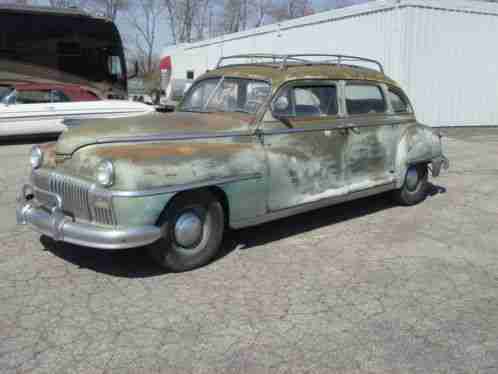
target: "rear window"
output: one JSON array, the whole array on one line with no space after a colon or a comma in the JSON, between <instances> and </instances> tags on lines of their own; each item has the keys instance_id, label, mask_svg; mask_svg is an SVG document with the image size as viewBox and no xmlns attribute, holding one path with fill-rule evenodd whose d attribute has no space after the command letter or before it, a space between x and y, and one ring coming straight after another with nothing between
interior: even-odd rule
<instances>
[{"instance_id":1,"label":"rear window","mask_svg":"<svg viewBox=\"0 0 498 374\"><path fill-rule=\"evenodd\" d=\"M386 105L382 91L379 86L367 84L351 84L346 86L346 106L349 114L367 114L384 113L386 109Z\"/></svg>"},{"instance_id":2,"label":"rear window","mask_svg":"<svg viewBox=\"0 0 498 374\"><path fill-rule=\"evenodd\" d=\"M391 103L394 113L406 113L410 111L410 107L408 101L404 95L399 91L395 89L391 88L389 88L388 93L389 99Z\"/></svg>"}]
</instances>

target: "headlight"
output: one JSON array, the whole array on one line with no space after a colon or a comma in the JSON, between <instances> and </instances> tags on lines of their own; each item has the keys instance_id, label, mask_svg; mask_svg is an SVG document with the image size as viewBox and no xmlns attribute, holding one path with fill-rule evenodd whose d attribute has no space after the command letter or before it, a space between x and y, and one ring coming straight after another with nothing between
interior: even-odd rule
<instances>
[{"instance_id":1,"label":"headlight","mask_svg":"<svg viewBox=\"0 0 498 374\"><path fill-rule=\"evenodd\" d=\"M43 153L39 146L34 146L32 147L30 155L30 163L32 168L35 169L39 168L42 164L43 160Z\"/></svg>"},{"instance_id":2,"label":"headlight","mask_svg":"<svg viewBox=\"0 0 498 374\"><path fill-rule=\"evenodd\" d=\"M100 162L100 163L97 167L95 176L98 183L103 186L107 187L111 186L114 182L114 168L112 162L108 160L104 160Z\"/></svg>"}]
</instances>

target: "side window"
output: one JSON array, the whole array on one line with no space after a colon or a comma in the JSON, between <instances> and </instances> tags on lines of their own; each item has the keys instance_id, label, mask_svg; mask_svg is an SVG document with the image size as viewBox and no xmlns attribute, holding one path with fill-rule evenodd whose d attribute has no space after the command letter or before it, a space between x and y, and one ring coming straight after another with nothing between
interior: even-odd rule
<instances>
[{"instance_id":1,"label":"side window","mask_svg":"<svg viewBox=\"0 0 498 374\"><path fill-rule=\"evenodd\" d=\"M350 114L358 114L381 113L385 112L386 108L386 105L382 91L379 86L367 84L351 84L346 86L346 102L347 112Z\"/></svg>"},{"instance_id":2,"label":"side window","mask_svg":"<svg viewBox=\"0 0 498 374\"><path fill-rule=\"evenodd\" d=\"M67 102L71 101L62 91L58 90L52 90L52 102Z\"/></svg>"},{"instance_id":3,"label":"side window","mask_svg":"<svg viewBox=\"0 0 498 374\"><path fill-rule=\"evenodd\" d=\"M394 113L405 113L410 112L410 107L408 101L404 95L399 91L390 87L388 90L388 93L389 99L393 108Z\"/></svg>"},{"instance_id":4,"label":"side window","mask_svg":"<svg viewBox=\"0 0 498 374\"><path fill-rule=\"evenodd\" d=\"M333 85L318 85L314 86L309 85L305 86L297 86L284 90L277 100L282 103L288 101L288 107L274 105L274 111L276 114L300 117L314 117L334 115L338 114L337 93L337 88ZM284 96L287 100L279 99Z\"/></svg>"},{"instance_id":5,"label":"side window","mask_svg":"<svg viewBox=\"0 0 498 374\"><path fill-rule=\"evenodd\" d=\"M51 95L49 90L23 90L17 92L17 104L43 103L47 103L51 102Z\"/></svg>"}]
</instances>

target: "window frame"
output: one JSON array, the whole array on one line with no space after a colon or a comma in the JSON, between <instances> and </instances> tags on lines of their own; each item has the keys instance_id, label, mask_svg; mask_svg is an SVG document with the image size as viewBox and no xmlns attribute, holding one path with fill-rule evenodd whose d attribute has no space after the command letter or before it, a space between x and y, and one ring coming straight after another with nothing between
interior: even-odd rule
<instances>
[{"instance_id":1,"label":"window frame","mask_svg":"<svg viewBox=\"0 0 498 374\"><path fill-rule=\"evenodd\" d=\"M389 85L386 85L386 92L388 96L390 91L392 91L404 100L407 105L407 111L400 112L396 112L392 104L391 100L389 100L389 104L393 115L404 115L413 114L414 112L413 107L408 97L401 88L391 85L387 84Z\"/></svg>"},{"instance_id":2,"label":"window frame","mask_svg":"<svg viewBox=\"0 0 498 374\"><path fill-rule=\"evenodd\" d=\"M284 117L294 121L315 121L335 119L341 118L341 80L323 79L300 79L286 82L279 87L271 99L268 108L270 114L273 121L277 120L273 115L273 104L282 94L285 90L303 87L310 88L308 87L325 86L323 87L331 86L335 87L336 93L336 105L337 113L318 116L311 115L309 116L297 116L295 110L295 94L290 95L290 99L293 110L293 115L286 116Z\"/></svg>"},{"instance_id":3,"label":"window frame","mask_svg":"<svg viewBox=\"0 0 498 374\"><path fill-rule=\"evenodd\" d=\"M242 76L226 75L215 75L211 76L207 76L201 79L194 80L194 81L189 87L183 96L177 107L180 113L192 90L194 90L198 85L207 80L218 80L218 84L223 84L224 80L244 80L250 82L259 82L267 84L269 87L270 92L265 102L261 104L260 108L254 113L248 113L246 114L256 116L262 109L265 110L267 104L272 98L273 86L271 80L246 77ZM188 110L182 110L185 112L192 112ZM200 111L198 113L204 113L206 112ZM224 112L227 113L232 113L230 112ZM192 111L197 112L199 111Z\"/></svg>"},{"instance_id":4,"label":"window frame","mask_svg":"<svg viewBox=\"0 0 498 374\"><path fill-rule=\"evenodd\" d=\"M344 108L345 116L350 117L375 116L384 116L389 114L390 108L390 104L386 97L386 93L383 88L381 82L372 81L354 80L345 81L343 95L342 99L344 103ZM350 86L355 86L353 85L360 86L372 86L377 88L380 92L384 102L384 112L366 113L349 113L347 105L347 87Z\"/></svg>"}]
</instances>

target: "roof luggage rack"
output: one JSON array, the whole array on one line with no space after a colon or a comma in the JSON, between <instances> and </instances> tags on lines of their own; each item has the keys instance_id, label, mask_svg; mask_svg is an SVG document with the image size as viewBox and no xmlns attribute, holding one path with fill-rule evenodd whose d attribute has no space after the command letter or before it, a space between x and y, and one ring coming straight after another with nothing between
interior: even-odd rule
<instances>
[{"instance_id":1,"label":"roof luggage rack","mask_svg":"<svg viewBox=\"0 0 498 374\"><path fill-rule=\"evenodd\" d=\"M378 70L384 75L384 70L382 65L379 61L372 59L355 56L335 54L290 54L286 55L268 54L241 54L239 55L234 55L221 57L217 63L216 68L226 67L225 66L258 64L263 65L273 65L278 64L281 69L284 69L289 66L298 64L309 65L332 64L340 66L343 65L347 65L363 67L362 65L355 64L355 62L366 62L375 65ZM223 62L236 59L246 59L250 62L240 63L235 63L222 65ZM317 58L325 58L323 59L317 60Z\"/></svg>"}]
</instances>

